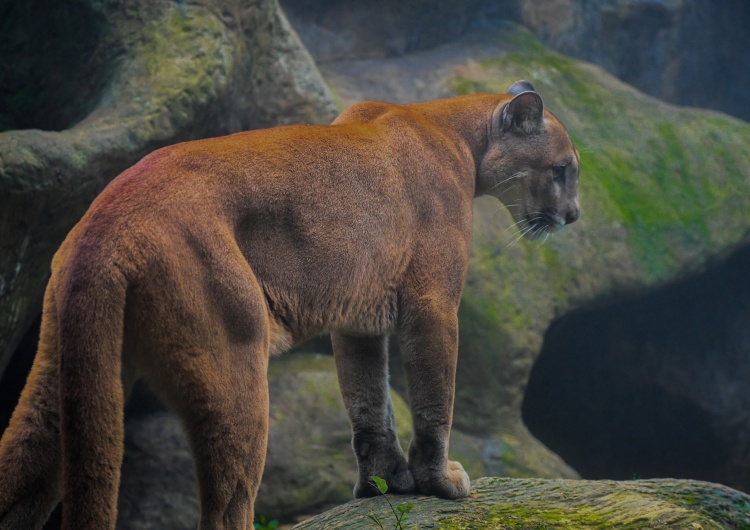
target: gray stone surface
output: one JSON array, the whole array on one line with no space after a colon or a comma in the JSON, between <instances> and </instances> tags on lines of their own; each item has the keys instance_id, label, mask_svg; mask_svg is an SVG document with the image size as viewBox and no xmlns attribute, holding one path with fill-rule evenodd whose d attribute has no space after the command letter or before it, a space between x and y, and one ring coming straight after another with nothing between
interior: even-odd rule
<instances>
[{"instance_id":1,"label":"gray stone surface","mask_svg":"<svg viewBox=\"0 0 750 530\"><path fill-rule=\"evenodd\" d=\"M482 478L473 482L470 497L459 501L448 501L432 497L388 496L394 505L413 504L409 516L409 528L432 529L457 529L492 528L514 530L536 529L555 530L582 529L588 530L657 528L663 530L740 530L750 527L750 496L719 485L694 481L665 480L620 482L600 481ZM296 530L371 529L376 526L369 516L377 518L385 528L395 528L395 519L390 507L381 496L351 502L319 515L294 527Z\"/></svg>"}]
</instances>

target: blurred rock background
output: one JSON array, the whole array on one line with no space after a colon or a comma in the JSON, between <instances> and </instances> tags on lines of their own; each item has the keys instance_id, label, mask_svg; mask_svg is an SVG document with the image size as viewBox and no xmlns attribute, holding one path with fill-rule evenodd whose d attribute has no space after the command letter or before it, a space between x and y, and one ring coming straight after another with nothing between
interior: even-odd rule
<instances>
[{"instance_id":1,"label":"blurred rock background","mask_svg":"<svg viewBox=\"0 0 750 530\"><path fill-rule=\"evenodd\" d=\"M574 0L364 1L271 0L119 2L34 0L25 4L0 0L0 168L0 430L5 428L35 352L40 301L53 252L105 183L149 151L174 142L285 123L326 123L344 106L365 99L406 102L484 91L503 92L515 79L528 78L570 130L582 155L582 220L543 244L514 240L510 217L494 199L476 201L474 249L461 310L461 342L452 452L473 476L627 478L678 477L711 480L750 492L750 313L749 250L750 164L750 80L750 6L741 0L619 0L615 2ZM288 521L350 499L356 472L347 423L330 357L298 353L274 360L270 371L272 414L268 462L256 511ZM178 423L140 387L129 406L119 525L123 528L194 528L198 511L190 453ZM409 422L398 352L393 348L391 373L404 445ZM299 348L319 355L331 352L323 338Z\"/></svg>"}]
</instances>

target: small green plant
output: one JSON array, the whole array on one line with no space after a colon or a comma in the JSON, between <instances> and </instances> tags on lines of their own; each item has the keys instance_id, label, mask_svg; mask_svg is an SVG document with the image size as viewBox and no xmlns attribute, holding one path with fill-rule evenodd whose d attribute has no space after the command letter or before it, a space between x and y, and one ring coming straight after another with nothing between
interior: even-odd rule
<instances>
[{"instance_id":1,"label":"small green plant","mask_svg":"<svg viewBox=\"0 0 750 530\"><path fill-rule=\"evenodd\" d=\"M413 503L404 504L400 504L394 507L393 505L386 495L388 488L385 480L377 476L370 476L371 483L379 492L388 503L392 511L396 521L395 520L394 530L405 530L408 519L408 515L411 511L414 505ZM368 517L382 530L386 530L379 518L373 514L368 514Z\"/></svg>"},{"instance_id":2,"label":"small green plant","mask_svg":"<svg viewBox=\"0 0 750 530\"><path fill-rule=\"evenodd\" d=\"M262 514L258 516L259 521L254 523L254 528L257 530L272 530L276 529L279 525L279 521L274 519L269 521Z\"/></svg>"}]
</instances>

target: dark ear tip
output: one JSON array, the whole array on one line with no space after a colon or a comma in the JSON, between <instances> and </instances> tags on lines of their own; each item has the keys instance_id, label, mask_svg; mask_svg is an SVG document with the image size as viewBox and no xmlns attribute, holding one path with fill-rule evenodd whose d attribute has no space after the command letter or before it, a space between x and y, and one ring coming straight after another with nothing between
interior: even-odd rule
<instances>
[{"instance_id":1,"label":"dark ear tip","mask_svg":"<svg viewBox=\"0 0 750 530\"><path fill-rule=\"evenodd\" d=\"M529 81L523 80L519 80L512 84L509 89L507 93L513 95L517 95L523 92L531 91L535 91L534 87Z\"/></svg>"},{"instance_id":2,"label":"dark ear tip","mask_svg":"<svg viewBox=\"0 0 750 530\"><path fill-rule=\"evenodd\" d=\"M513 96L512 100L505 105L501 118L504 130L508 130L513 127L525 133L529 133L540 126L543 120L544 110L544 105L539 94L534 91L524 91Z\"/></svg>"},{"instance_id":3,"label":"dark ear tip","mask_svg":"<svg viewBox=\"0 0 750 530\"><path fill-rule=\"evenodd\" d=\"M524 91L514 96L513 100L517 100L522 101L527 104L532 103L532 102L538 104L543 105L541 96L537 92L533 91Z\"/></svg>"},{"instance_id":4,"label":"dark ear tip","mask_svg":"<svg viewBox=\"0 0 750 530\"><path fill-rule=\"evenodd\" d=\"M524 91L514 96L512 101L510 102L511 106L518 108L521 107L526 109L526 113L532 110L539 114L540 119L543 112L544 104L542 98L537 92L531 91Z\"/></svg>"}]
</instances>

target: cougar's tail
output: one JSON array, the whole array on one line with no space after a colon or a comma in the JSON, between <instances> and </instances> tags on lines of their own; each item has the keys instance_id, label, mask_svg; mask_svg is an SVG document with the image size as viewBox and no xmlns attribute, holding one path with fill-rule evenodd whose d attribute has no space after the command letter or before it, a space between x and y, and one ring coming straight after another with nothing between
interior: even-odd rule
<instances>
[{"instance_id":1,"label":"cougar's tail","mask_svg":"<svg viewBox=\"0 0 750 530\"><path fill-rule=\"evenodd\" d=\"M60 460L58 360L58 322L52 282L50 281L45 294L41 332L38 349L31 372L9 425L0 441L0 530L37 529L42 527L59 500L61 475Z\"/></svg>"},{"instance_id":2,"label":"cougar's tail","mask_svg":"<svg viewBox=\"0 0 750 530\"><path fill-rule=\"evenodd\" d=\"M111 262L105 265L79 256L66 267L66 272L51 280L45 297L40 345L32 370L18 406L0 446L0 529L41 528L62 494L63 506L63 528L67 530L103 530L115 527L117 494L123 450L123 415L124 401L121 375L126 279Z\"/></svg>"}]
</instances>

